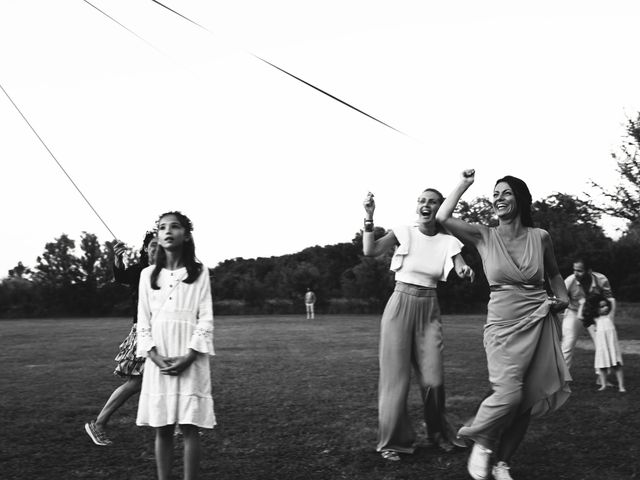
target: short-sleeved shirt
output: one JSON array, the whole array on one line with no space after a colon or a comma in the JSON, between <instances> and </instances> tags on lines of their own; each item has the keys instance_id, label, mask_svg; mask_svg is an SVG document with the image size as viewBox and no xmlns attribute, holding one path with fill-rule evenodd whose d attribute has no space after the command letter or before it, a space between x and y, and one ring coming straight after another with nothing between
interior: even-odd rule
<instances>
[{"instance_id":1,"label":"short-sleeved shirt","mask_svg":"<svg viewBox=\"0 0 640 480\"><path fill-rule=\"evenodd\" d=\"M304 298L306 304L314 304L316 300L316 296L315 295L312 291L307 291Z\"/></svg>"},{"instance_id":2,"label":"short-sleeved shirt","mask_svg":"<svg viewBox=\"0 0 640 480\"><path fill-rule=\"evenodd\" d=\"M607 298L613 298L611 287L609 281L605 275L597 272L591 272L591 283L588 289L588 292L585 291L582 285L575 276L575 274L572 274L565 279L565 284L568 291L570 302L568 308L569 310L578 311L580 303L580 300L585 299L588 294L593 292L600 293Z\"/></svg>"},{"instance_id":3,"label":"short-sleeved shirt","mask_svg":"<svg viewBox=\"0 0 640 480\"><path fill-rule=\"evenodd\" d=\"M447 277L453 266L453 257L461 252L463 244L456 238L450 235L441 233L431 236L423 234L417 226L394 228L393 231L400 244L397 249L392 260L391 269L395 271L395 279L402 282L431 288L436 287L438 281L446 281Z\"/></svg>"}]
</instances>

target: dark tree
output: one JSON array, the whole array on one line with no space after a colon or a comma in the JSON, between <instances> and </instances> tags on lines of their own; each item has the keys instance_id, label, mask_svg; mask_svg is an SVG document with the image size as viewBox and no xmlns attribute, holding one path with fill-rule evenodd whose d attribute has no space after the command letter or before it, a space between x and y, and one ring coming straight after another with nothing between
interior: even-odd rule
<instances>
[{"instance_id":1,"label":"dark tree","mask_svg":"<svg viewBox=\"0 0 640 480\"><path fill-rule=\"evenodd\" d=\"M612 157L616 163L618 172L620 176L620 184L611 192L592 180L591 184L601 192L610 204L599 207L602 212L616 217L623 218L633 223L638 221L640 210L640 160L639 156L640 144L640 112L635 119L628 119L626 126L626 133L619 153L612 153Z\"/></svg>"}]
</instances>

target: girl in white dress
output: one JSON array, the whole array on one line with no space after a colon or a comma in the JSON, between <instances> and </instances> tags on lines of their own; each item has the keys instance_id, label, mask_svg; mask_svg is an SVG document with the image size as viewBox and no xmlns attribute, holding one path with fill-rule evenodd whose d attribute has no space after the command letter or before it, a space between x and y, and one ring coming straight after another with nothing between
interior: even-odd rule
<instances>
[{"instance_id":1,"label":"girl in white dress","mask_svg":"<svg viewBox=\"0 0 640 480\"><path fill-rule=\"evenodd\" d=\"M199 428L212 428L216 424L211 391L209 356L214 355L212 299L208 269L196 260L191 221L179 212L170 212L160 216L157 225L159 243L155 265L142 270L139 288L138 317L138 356L147 357L136 422L138 426L151 426L156 428L155 450L158 479L165 480L170 478L175 425L179 424L184 440L184 480L197 479L200 453Z\"/></svg>"},{"instance_id":2,"label":"girl in white dress","mask_svg":"<svg viewBox=\"0 0 640 480\"><path fill-rule=\"evenodd\" d=\"M595 324L595 333L594 337L595 349L594 365L600 377L600 390L606 390L608 383L606 379L609 369L613 369L616 375L620 392L627 392L624 385L623 366L622 356L614 323L610 315L611 309L611 301L600 293L590 294L582 308L583 321L587 327L591 324Z\"/></svg>"}]
</instances>

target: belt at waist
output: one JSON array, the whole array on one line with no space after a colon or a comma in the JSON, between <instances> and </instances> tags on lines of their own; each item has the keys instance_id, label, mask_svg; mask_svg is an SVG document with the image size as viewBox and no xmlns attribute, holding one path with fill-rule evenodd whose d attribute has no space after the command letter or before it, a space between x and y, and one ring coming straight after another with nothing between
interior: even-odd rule
<instances>
[{"instance_id":1,"label":"belt at waist","mask_svg":"<svg viewBox=\"0 0 640 480\"><path fill-rule=\"evenodd\" d=\"M405 293L413 296L422 297L433 297L437 295L436 287L428 287L415 285L397 281L395 285L394 291L399 292Z\"/></svg>"},{"instance_id":2,"label":"belt at waist","mask_svg":"<svg viewBox=\"0 0 640 480\"><path fill-rule=\"evenodd\" d=\"M497 285L490 285L490 291L495 292L513 290L525 290L532 291L536 290L543 291L545 286L542 284L499 284Z\"/></svg>"}]
</instances>

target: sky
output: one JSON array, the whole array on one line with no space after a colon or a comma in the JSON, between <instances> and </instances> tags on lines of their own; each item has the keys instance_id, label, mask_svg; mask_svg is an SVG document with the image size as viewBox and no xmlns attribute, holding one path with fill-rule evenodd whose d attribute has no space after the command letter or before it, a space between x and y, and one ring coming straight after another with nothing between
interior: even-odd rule
<instances>
[{"instance_id":1,"label":"sky","mask_svg":"<svg viewBox=\"0 0 640 480\"><path fill-rule=\"evenodd\" d=\"M640 23L640 3L629 1L467 1L289 0L214 2L207 0L167 0L162 2L203 27L199 27L149 0L79 0L0 0L0 83L109 228L100 221L8 99L0 90L0 198L4 228L0 240L0 278L19 261L33 267L45 244L65 233L78 242L82 231L95 233L102 242L116 237L137 249L160 213L179 209L193 220L197 255L209 268L226 259L279 256L309 247L350 241L362 225L364 196L371 190L377 199L376 224L387 227L413 221L417 194L432 186L448 194L465 168L476 168L476 182L463 198L490 196L495 179L510 173L527 181L535 200L559 192L580 196L594 192L590 180L612 188L619 178L611 155L622 144L625 122L640 111L637 30ZM257 60L259 56L401 131L390 129ZM606 218L605 229L614 238L624 223ZM126 27L106 18L95 6Z\"/></svg>"}]
</instances>

